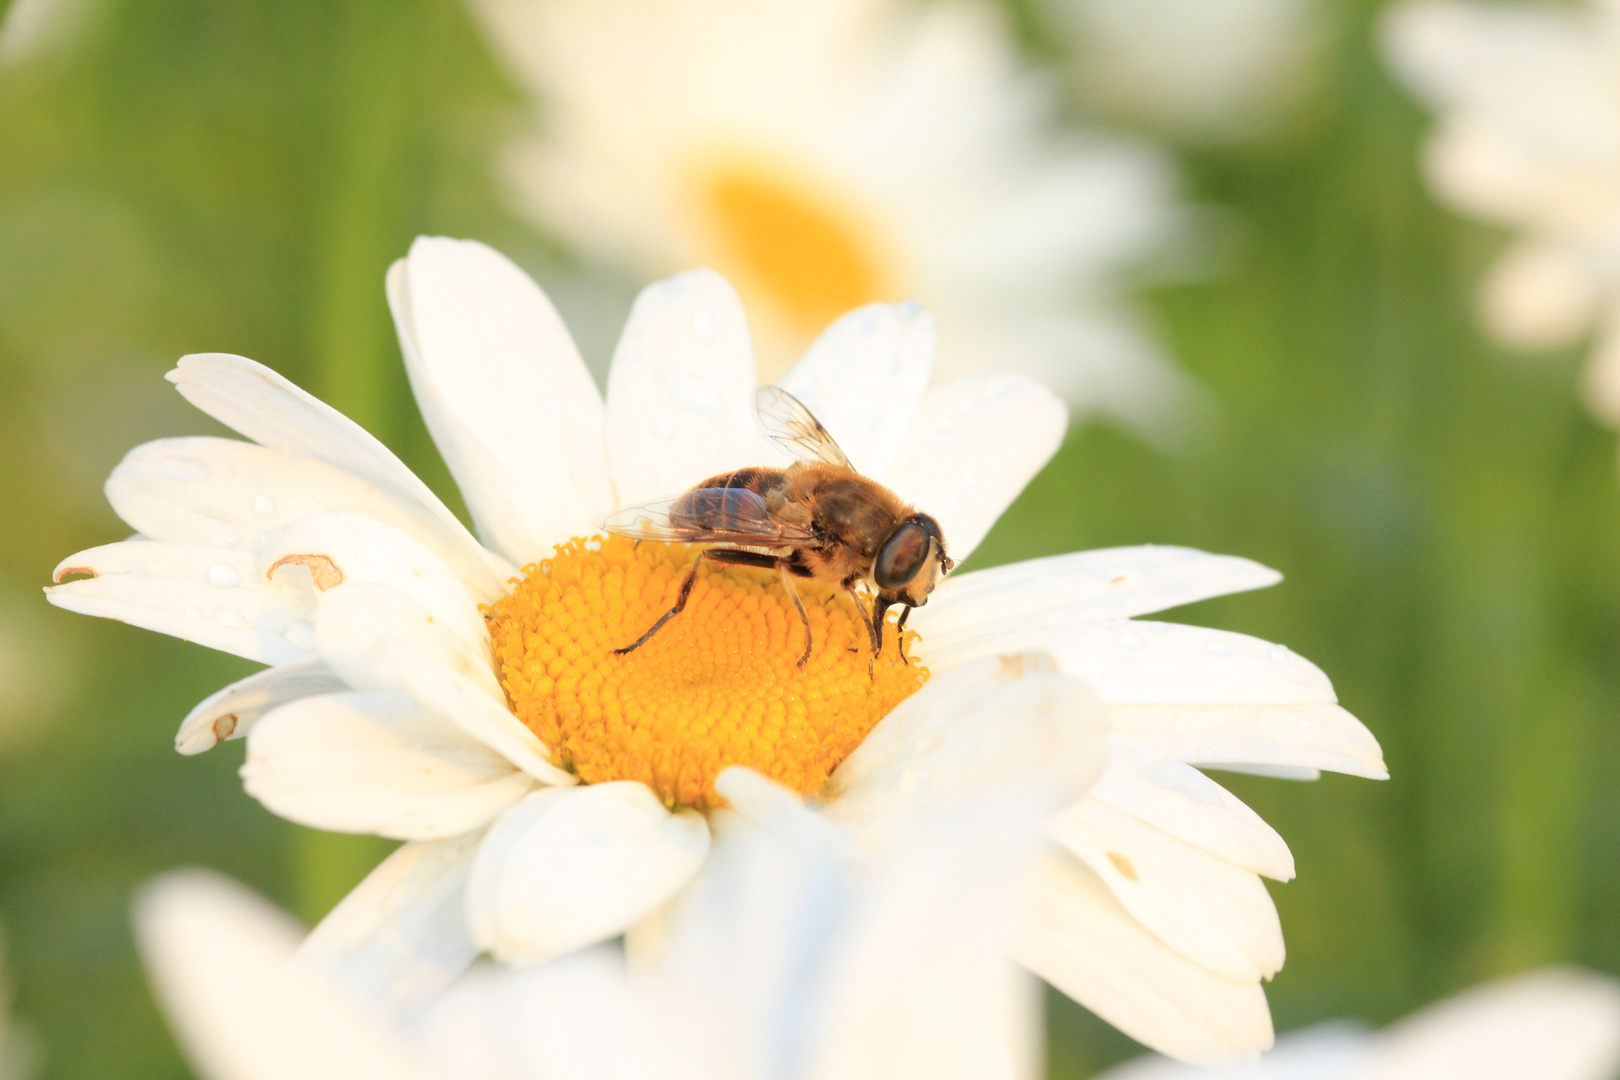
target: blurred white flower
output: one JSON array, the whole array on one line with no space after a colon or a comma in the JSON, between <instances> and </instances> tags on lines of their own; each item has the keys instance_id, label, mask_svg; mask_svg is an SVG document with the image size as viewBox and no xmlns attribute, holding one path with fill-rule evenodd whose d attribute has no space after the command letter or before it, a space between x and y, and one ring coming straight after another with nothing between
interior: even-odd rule
<instances>
[{"instance_id":1,"label":"blurred white flower","mask_svg":"<svg viewBox=\"0 0 1620 1080\"><path fill-rule=\"evenodd\" d=\"M799 669L797 620L779 586L742 567L706 574L678 623L628 659L609 655L667 606L691 552L615 539L580 541L606 513L743 465L778 460L754 427L755 371L741 302L718 275L699 270L647 288L624 331L603 401L546 297L512 263L478 243L422 238L389 274L389 290L415 395L485 542L481 544L376 439L267 369L237 356L188 356L170 377L190 402L256 442L171 438L134 449L106 484L109 500L139 538L76 554L59 565L52 603L183 637L272 666L203 701L182 724L176 745L189 754L247 734L246 788L273 810L305 825L409 840L329 915L304 949L398 1005L430 997L485 949L513 963L539 963L627 931L653 942L649 921L705 864L712 836L704 810L777 798L775 786L715 780L725 765L747 764L820 803L820 814L877 849L921 808L1020 776L1072 801L1102 772L1093 793L1062 810L1016 953L1027 966L1147 1045L1190 1060L1226 1060L1270 1045L1270 1019L1260 985L1284 960L1278 917L1259 876L1292 877L1287 845L1248 808L1188 763L1313 778L1319 768L1384 777L1377 741L1335 701L1326 676L1286 648L1236 634L1134 618L1215 595L1272 585L1279 575L1246 560L1163 546L1080 552L949 577L912 616L912 657L933 673L927 682L890 647L873 662L849 599L807 584L818 649ZM781 382L812 409L861 470L938 518L952 554L965 559L1062 439L1063 406L1023 376L986 376L929 387L935 328L915 305L871 305L836 321Z\"/></svg>"},{"instance_id":2,"label":"blurred white flower","mask_svg":"<svg viewBox=\"0 0 1620 1080\"><path fill-rule=\"evenodd\" d=\"M831 319L867 302L915 299L942 319L941 376L1010 371L1034 376L1085 409L1105 409L1163 432L1186 404L1187 388L1126 297L1131 269L1160 254L1184 223L1171 169L1160 152L1144 144L1055 125L1051 87L1022 70L997 11L977 3L908 4L885 0L761 3L750 0L477 0L493 42L535 97L540 133L512 147L505 161L521 207L588 261L650 280L693 265L711 265L736 285L750 312L764 376L777 378Z\"/></svg>"},{"instance_id":3,"label":"blurred white flower","mask_svg":"<svg viewBox=\"0 0 1620 1080\"><path fill-rule=\"evenodd\" d=\"M28 60L66 47L79 38L99 12L100 0L13 0L0 16L0 70L19 65Z\"/></svg>"},{"instance_id":4,"label":"blurred white flower","mask_svg":"<svg viewBox=\"0 0 1620 1080\"><path fill-rule=\"evenodd\" d=\"M1206 1071L1158 1058L1142 1058L1112 1070L1097 1080L1354 1080L1613 1080L1620 1068L1620 984L1610 978L1570 969L1547 969L1502 979L1464 992L1377 1033L1342 1024L1326 1024L1285 1035L1258 1064Z\"/></svg>"},{"instance_id":5,"label":"blurred white flower","mask_svg":"<svg viewBox=\"0 0 1620 1080\"><path fill-rule=\"evenodd\" d=\"M1620 5L1600 0L1571 4L1471 3L1460 0L1410 0L1390 8L1384 26L1385 51L1394 70L1437 113L1438 124L1425 153L1426 174L1437 195L1458 210L1518 234L1483 285L1480 304L1486 327L1499 342L1517 349L1548 349L1572 345L1596 329L1597 339L1587 375L1588 404L1606 421L1620 424Z\"/></svg>"},{"instance_id":6,"label":"blurred white flower","mask_svg":"<svg viewBox=\"0 0 1620 1080\"><path fill-rule=\"evenodd\" d=\"M205 1080L771 1080L1007 1080L1039 1074L1041 1006L1034 982L1005 961L1015 895L1002 882L1018 878L1037 838L1041 816L1034 803L1005 790L966 807L920 815L881 864L868 867L852 856L839 832L792 800L769 800L755 817L722 810L710 870L668 918L668 944L657 962L628 970L617 948L599 946L535 970L475 969L426 1009L405 1019L373 1009L294 957L299 930L261 900L225 879L198 870L171 875L149 886L136 905L137 936L155 989L188 1058Z\"/></svg>"},{"instance_id":7,"label":"blurred white flower","mask_svg":"<svg viewBox=\"0 0 1620 1080\"><path fill-rule=\"evenodd\" d=\"M1322 64L1329 29L1319 0L1043 0L1054 22L1069 37L1075 82L1084 107L1157 127L1192 141L1238 140L1260 136L1283 120L1307 98Z\"/></svg>"}]
</instances>

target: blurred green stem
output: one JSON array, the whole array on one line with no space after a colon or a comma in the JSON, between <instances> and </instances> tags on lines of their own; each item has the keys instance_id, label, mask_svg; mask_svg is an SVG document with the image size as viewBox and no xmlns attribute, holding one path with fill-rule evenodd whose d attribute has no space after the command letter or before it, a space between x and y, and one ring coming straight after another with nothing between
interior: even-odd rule
<instances>
[{"instance_id":1,"label":"blurred green stem","mask_svg":"<svg viewBox=\"0 0 1620 1080\"><path fill-rule=\"evenodd\" d=\"M320 288L313 338L314 382L318 395L386 443L394 444L400 434L396 416L404 395L384 299L384 274L403 230L398 219L398 197L412 112L411 75L420 62L415 49L422 23L420 4L351 0L344 7L344 44L334 71L330 197L317 252ZM299 914L312 921L324 914L382 858L389 845L378 839L301 830L295 852Z\"/></svg>"},{"instance_id":2,"label":"blurred green stem","mask_svg":"<svg viewBox=\"0 0 1620 1080\"><path fill-rule=\"evenodd\" d=\"M322 236L319 311L314 333L315 381L323 398L387 443L398 434L394 416L400 382L383 294L385 269L402 251L391 250L400 228L395 218L411 105L409 74L417 67L416 40L420 13L418 4L350 0L345 9L346 42L334 92L334 161L328 219Z\"/></svg>"}]
</instances>

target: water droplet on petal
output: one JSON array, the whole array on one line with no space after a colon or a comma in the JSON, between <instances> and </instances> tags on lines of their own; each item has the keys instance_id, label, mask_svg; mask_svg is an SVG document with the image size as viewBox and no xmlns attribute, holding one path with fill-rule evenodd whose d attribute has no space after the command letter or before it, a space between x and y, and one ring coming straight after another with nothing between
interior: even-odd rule
<instances>
[{"instance_id":1,"label":"water droplet on petal","mask_svg":"<svg viewBox=\"0 0 1620 1080\"><path fill-rule=\"evenodd\" d=\"M716 319L713 313L706 309L702 309L694 313L692 317L692 332L698 341L706 343L711 342L715 337L717 328Z\"/></svg>"},{"instance_id":2,"label":"water droplet on petal","mask_svg":"<svg viewBox=\"0 0 1620 1080\"><path fill-rule=\"evenodd\" d=\"M1118 644L1121 648L1131 651L1139 650L1147 646L1147 640L1136 634L1132 633L1125 635L1119 639Z\"/></svg>"},{"instance_id":3,"label":"water droplet on petal","mask_svg":"<svg viewBox=\"0 0 1620 1080\"><path fill-rule=\"evenodd\" d=\"M1288 662L1292 654L1286 645L1276 644L1270 649L1269 656L1272 661L1278 663L1284 663Z\"/></svg>"},{"instance_id":4,"label":"water droplet on petal","mask_svg":"<svg viewBox=\"0 0 1620 1080\"><path fill-rule=\"evenodd\" d=\"M294 620L283 633L283 638L298 649L313 650L315 646L315 635L312 624L305 620Z\"/></svg>"},{"instance_id":5,"label":"water droplet on petal","mask_svg":"<svg viewBox=\"0 0 1620 1080\"><path fill-rule=\"evenodd\" d=\"M186 617L195 619L199 619L203 617L202 611L198 608L194 607L190 607L185 610Z\"/></svg>"},{"instance_id":6,"label":"water droplet on petal","mask_svg":"<svg viewBox=\"0 0 1620 1080\"><path fill-rule=\"evenodd\" d=\"M1228 655L1230 651L1228 644L1224 641L1220 639L1211 639L1206 644L1206 649L1211 653L1217 655Z\"/></svg>"},{"instance_id":7,"label":"water droplet on petal","mask_svg":"<svg viewBox=\"0 0 1620 1080\"><path fill-rule=\"evenodd\" d=\"M1107 580L1110 576L1106 570L1098 569L1090 572L1088 576L1094 580L1102 581Z\"/></svg>"},{"instance_id":8,"label":"water droplet on petal","mask_svg":"<svg viewBox=\"0 0 1620 1080\"><path fill-rule=\"evenodd\" d=\"M276 501L270 494L261 494L256 497L253 505L256 513L265 516L270 516L274 514L277 507Z\"/></svg>"},{"instance_id":9,"label":"water droplet on petal","mask_svg":"<svg viewBox=\"0 0 1620 1080\"><path fill-rule=\"evenodd\" d=\"M179 481L191 481L205 479L210 475L209 469L202 463L192 458L177 456L166 456L158 461L156 466L158 473L168 479Z\"/></svg>"},{"instance_id":10,"label":"water droplet on petal","mask_svg":"<svg viewBox=\"0 0 1620 1080\"><path fill-rule=\"evenodd\" d=\"M922 313L922 306L915 300L906 300L897 305L897 313L902 322L909 322Z\"/></svg>"},{"instance_id":11,"label":"water droplet on petal","mask_svg":"<svg viewBox=\"0 0 1620 1080\"><path fill-rule=\"evenodd\" d=\"M902 794L913 794L924 790L930 782L929 774L924 770L916 766L908 766L902 769L899 778L899 786Z\"/></svg>"},{"instance_id":12,"label":"water droplet on petal","mask_svg":"<svg viewBox=\"0 0 1620 1080\"><path fill-rule=\"evenodd\" d=\"M227 564L215 564L208 570L207 579L211 585L221 588L232 588L240 584L241 576L236 568Z\"/></svg>"},{"instance_id":13,"label":"water droplet on petal","mask_svg":"<svg viewBox=\"0 0 1620 1080\"><path fill-rule=\"evenodd\" d=\"M214 622L231 629L247 629L249 624L239 611L229 608L221 608L214 613Z\"/></svg>"},{"instance_id":14,"label":"water droplet on petal","mask_svg":"<svg viewBox=\"0 0 1620 1080\"><path fill-rule=\"evenodd\" d=\"M216 547L235 547L240 538L240 530L230 526L223 526L214 532L211 538L212 545Z\"/></svg>"},{"instance_id":15,"label":"water droplet on petal","mask_svg":"<svg viewBox=\"0 0 1620 1080\"><path fill-rule=\"evenodd\" d=\"M976 484L979 478L976 472L970 470L962 472L961 483L965 486L970 487Z\"/></svg>"}]
</instances>

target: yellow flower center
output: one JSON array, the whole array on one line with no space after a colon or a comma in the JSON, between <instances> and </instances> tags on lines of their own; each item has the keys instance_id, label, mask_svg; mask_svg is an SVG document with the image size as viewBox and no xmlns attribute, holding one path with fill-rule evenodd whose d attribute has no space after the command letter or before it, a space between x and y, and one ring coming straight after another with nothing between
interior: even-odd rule
<instances>
[{"instance_id":1,"label":"yellow flower center","mask_svg":"<svg viewBox=\"0 0 1620 1080\"><path fill-rule=\"evenodd\" d=\"M557 763L589 783L628 779L646 782L669 806L706 809L718 803L712 781L729 765L747 765L804 794L813 794L886 713L926 682L927 669L904 661L892 625L881 656L871 659L868 634L848 595L812 581L795 582L808 613L814 648L800 669L804 628L776 574L768 570L704 563L685 609L636 651L618 656L612 651L633 642L672 606L698 548L608 537L560 544L553 557L527 567L510 595L486 609L498 674L515 714L548 745Z\"/></svg>"},{"instance_id":2,"label":"yellow flower center","mask_svg":"<svg viewBox=\"0 0 1620 1080\"><path fill-rule=\"evenodd\" d=\"M752 314L759 307L787 324L786 330L806 341L846 311L873 301L902 298L889 295L892 270L874 242L882 230L858 211L854 200L825 185L811 186L796 180L788 169L729 161L699 173L699 201L714 236L716 267L737 283Z\"/></svg>"}]
</instances>

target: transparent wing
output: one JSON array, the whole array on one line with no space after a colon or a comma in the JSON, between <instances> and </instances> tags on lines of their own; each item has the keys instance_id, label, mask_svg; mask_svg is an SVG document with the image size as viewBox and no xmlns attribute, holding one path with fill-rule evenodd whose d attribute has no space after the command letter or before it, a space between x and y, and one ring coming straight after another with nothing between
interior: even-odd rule
<instances>
[{"instance_id":1,"label":"transparent wing","mask_svg":"<svg viewBox=\"0 0 1620 1080\"><path fill-rule=\"evenodd\" d=\"M853 465L823 426L797 398L778 386L762 386L756 396L756 411L760 425L765 434L794 457L801 460L813 460L853 470Z\"/></svg>"},{"instance_id":2,"label":"transparent wing","mask_svg":"<svg viewBox=\"0 0 1620 1080\"><path fill-rule=\"evenodd\" d=\"M813 541L816 536L806 527L781 521L770 513L762 496L746 488L697 488L674 498L621 508L608 515L600 525L606 532L635 539L695 543L723 543L769 547L795 546Z\"/></svg>"}]
</instances>

